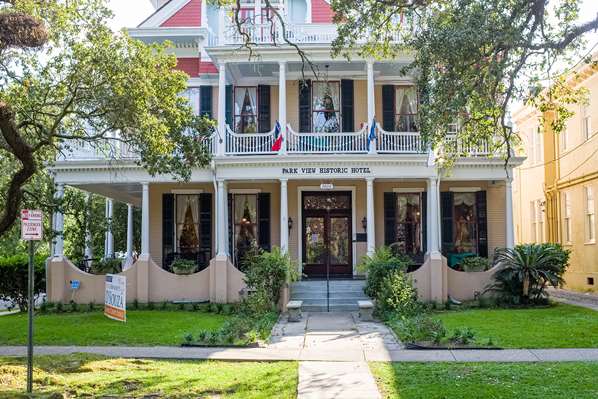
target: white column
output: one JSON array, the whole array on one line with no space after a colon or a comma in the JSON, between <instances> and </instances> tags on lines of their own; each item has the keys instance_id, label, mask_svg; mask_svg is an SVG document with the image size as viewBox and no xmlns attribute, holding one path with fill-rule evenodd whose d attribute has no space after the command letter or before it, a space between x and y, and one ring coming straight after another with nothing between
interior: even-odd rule
<instances>
[{"instance_id":1,"label":"white column","mask_svg":"<svg viewBox=\"0 0 598 399\"><path fill-rule=\"evenodd\" d=\"M367 123L368 129L368 141L371 126L375 117L375 94L374 71L374 66L373 61L369 60L367 63L367 99L368 119ZM371 140L369 149L369 153L372 154L376 153L376 142Z\"/></svg>"},{"instance_id":2,"label":"white column","mask_svg":"<svg viewBox=\"0 0 598 399\"><path fill-rule=\"evenodd\" d=\"M375 217L374 206L375 208L374 199L374 178L366 178L367 186L367 196L366 200L367 214L366 218L367 222L367 254L371 256L374 252L376 247L375 240Z\"/></svg>"},{"instance_id":3,"label":"white column","mask_svg":"<svg viewBox=\"0 0 598 399\"><path fill-rule=\"evenodd\" d=\"M217 155L224 155L226 146L226 74L226 63L222 62L219 64L218 109L218 134L216 146L216 151Z\"/></svg>"},{"instance_id":4,"label":"white column","mask_svg":"<svg viewBox=\"0 0 598 399\"><path fill-rule=\"evenodd\" d=\"M227 238L227 232L228 232L226 220L227 197L225 184L225 180L218 180L217 183L216 204L217 232L217 257L228 257L227 244L226 245Z\"/></svg>"},{"instance_id":5,"label":"white column","mask_svg":"<svg viewBox=\"0 0 598 399\"><path fill-rule=\"evenodd\" d=\"M142 206L141 239L141 256L149 256L150 251L149 238L149 220L150 216L149 205L149 183L145 182L142 185Z\"/></svg>"},{"instance_id":6,"label":"white column","mask_svg":"<svg viewBox=\"0 0 598 399\"><path fill-rule=\"evenodd\" d=\"M91 216L92 212L91 208L92 204L92 197L91 193L87 193L86 198L86 221L85 226L86 224L85 235L85 242L84 257L87 259L92 259L93 257L92 241L91 228Z\"/></svg>"},{"instance_id":7,"label":"white column","mask_svg":"<svg viewBox=\"0 0 598 399\"><path fill-rule=\"evenodd\" d=\"M226 14L225 16L226 11L225 7L220 7L218 11L219 11L218 18L218 44L222 46L223 45L225 44L225 32Z\"/></svg>"},{"instance_id":8,"label":"white column","mask_svg":"<svg viewBox=\"0 0 598 399\"><path fill-rule=\"evenodd\" d=\"M513 210L512 187L512 179L508 178L505 182L505 209L506 237L506 248L512 248L515 246L514 233Z\"/></svg>"},{"instance_id":9,"label":"white column","mask_svg":"<svg viewBox=\"0 0 598 399\"><path fill-rule=\"evenodd\" d=\"M208 27L207 7L207 1L202 1L201 4L201 26L204 27Z\"/></svg>"},{"instance_id":10,"label":"white column","mask_svg":"<svg viewBox=\"0 0 598 399\"><path fill-rule=\"evenodd\" d=\"M283 139L281 150L282 155L287 153L287 145L288 141L287 132L287 117L286 113L287 109L286 97L286 61L279 61L279 122L281 126L281 132Z\"/></svg>"},{"instance_id":11,"label":"white column","mask_svg":"<svg viewBox=\"0 0 598 399\"><path fill-rule=\"evenodd\" d=\"M127 230L126 253L126 260L132 259L133 251L133 204L127 204Z\"/></svg>"},{"instance_id":12,"label":"white column","mask_svg":"<svg viewBox=\"0 0 598 399\"><path fill-rule=\"evenodd\" d=\"M428 180L427 190L428 188L427 205L427 213L428 233L427 242L428 248L427 253L436 255L440 253L440 233L439 204L438 177L431 177Z\"/></svg>"},{"instance_id":13,"label":"white column","mask_svg":"<svg viewBox=\"0 0 598 399\"><path fill-rule=\"evenodd\" d=\"M113 200L109 198L106 198L106 207L105 214L107 225L105 236L105 247L104 258L114 258L114 239L112 230L113 210Z\"/></svg>"},{"instance_id":14,"label":"white column","mask_svg":"<svg viewBox=\"0 0 598 399\"><path fill-rule=\"evenodd\" d=\"M288 253L289 234L288 225L288 179L280 179L280 248L283 253Z\"/></svg>"},{"instance_id":15,"label":"white column","mask_svg":"<svg viewBox=\"0 0 598 399\"><path fill-rule=\"evenodd\" d=\"M55 195L55 199L60 202L59 209L55 214L54 218L55 222L54 230L56 234L55 240L54 251L54 257L62 257L64 253L64 216L61 210L62 206L61 201L64 195L64 184L60 183L61 184L57 184Z\"/></svg>"}]
</instances>

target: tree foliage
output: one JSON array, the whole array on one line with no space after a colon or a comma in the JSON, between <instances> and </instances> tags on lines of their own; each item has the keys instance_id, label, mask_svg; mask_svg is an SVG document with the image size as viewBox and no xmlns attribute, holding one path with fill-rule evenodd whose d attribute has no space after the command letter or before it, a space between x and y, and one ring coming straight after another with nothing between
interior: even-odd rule
<instances>
[{"instance_id":1,"label":"tree foliage","mask_svg":"<svg viewBox=\"0 0 598 399\"><path fill-rule=\"evenodd\" d=\"M412 55L414 60L403 71L417 74L420 91L420 124L422 133L435 145L444 141L449 123L460 122L462 140L473 144L499 136L494 145L510 156L513 145L517 143L507 117L507 111L513 102L540 92L536 89L530 92L529 85L536 86L548 77L557 59L567 58L582 46L584 34L598 27L598 17L586 23L577 24L580 0L566 0L555 2L543 0L332 0L332 6L340 32L334 43L334 54L349 55L349 50L356 49L365 57L396 57L400 55ZM539 108L558 107L550 102L576 103L582 93L575 96L563 96L558 100L549 95L535 103ZM558 133L568 115L561 112L561 121L553 126ZM358 42L362 38L366 38L365 45Z\"/></svg>"},{"instance_id":2,"label":"tree foliage","mask_svg":"<svg viewBox=\"0 0 598 399\"><path fill-rule=\"evenodd\" d=\"M195 117L186 100L178 95L186 88L187 76L175 70L176 58L168 52L168 45L146 45L122 33L113 33L106 23L111 14L103 0L0 0L0 68L0 159L8 173L0 179L0 192L3 206L0 216L0 235L10 229L27 194L27 187L61 151L68 151L70 140L84 141L103 148L109 143L125 143L140 155L139 164L152 173L172 174L179 178L188 178L193 167L206 165L210 156L198 142L210 130L212 123L206 119Z\"/></svg>"}]
</instances>

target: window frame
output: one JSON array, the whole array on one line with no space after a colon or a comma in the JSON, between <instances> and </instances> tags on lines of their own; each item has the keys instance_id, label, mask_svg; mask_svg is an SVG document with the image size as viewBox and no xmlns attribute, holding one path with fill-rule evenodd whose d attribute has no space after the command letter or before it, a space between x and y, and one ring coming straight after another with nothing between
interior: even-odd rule
<instances>
[{"instance_id":1,"label":"window frame","mask_svg":"<svg viewBox=\"0 0 598 399\"><path fill-rule=\"evenodd\" d=\"M232 228L232 241L230 250L233 263L238 267L240 266L237 262L237 236L238 238L237 227L242 225L237 219L235 214L236 208L236 199L242 196L247 197L251 196L255 198L255 220L251 222L251 226L254 228L255 234L256 247L259 248L259 234L260 236L259 221L260 217L259 212L259 193L255 192L242 192L234 193L229 194L231 195L231 206L232 214L230 215Z\"/></svg>"},{"instance_id":2,"label":"window frame","mask_svg":"<svg viewBox=\"0 0 598 399\"><path fill-rule=\"evenodd\" d=\"M338 88L339 100L334 109L333 110L336 114L339 127L339 131L335 133L343 133L342 118L342 97L341 80L311 80L310 113L310 119L311 131L315 133L314 121L316 113L325 112L321 110L314 110L314 95L315 91L314 89L315 85L320 83L327 84L332 84L330 83L338 84ZM324 134L324 132L320 132L319 134Z\"/></svg>"},{"instance_id":3,"label":"window frame","mask_svg":"<svg viewBox=\"0 0 598 399\"><path fill-rule=\"evenodd\" d=\"M395 114L394 123L394 131L400 132L402 131L397 128L398 125L399 127L400 117L404 115L407 116L411 116L415 119L416 129L413 131L409 130L407 131L403 131L402 132L413 133L419 132L418 119L417 121L419 110L419 94L416 84L394 84L394 102L393 109ZM399 113L397 109L397 92L399 88L413 88L415 91L415 104L416 108L415 113L405 114ZM457 132L458 130L458 123L457 125Z\"/></svg>"},{"instance_id":4,"label":"window frame","mask_svg":"<svg viewBox=\"0 0 598 399\"><path fill-rule=\"evenodd\" d=\"M423 233L425 220L422 219L423 215L423 192L419 191L415 191L411 192L395 192L396 198L395 225L395 233L394 242L399 243L398 237L399 225L409 225L417 227L419 226L419 251L413 254L409 253L407 255L421 255L424 251L424 246L425 246ZM400 209L400 196L417 196L418 200L419 212L419 222L415 223L404 223L399 221Z\"/></svg>"},{"instance_id":5,"label":"window frame","mask_svg":"<svg viewBox=\"0 0 598 399\"><path fill-rule=\"evenodd\" d=\"M184 226L184 221L180 224L178 220L178 215L179 197L196 197L197 203L197 220L194 224L197 232L198 244L197 248L197 252L201 251L201 222L200 218L201 210L201 201L200 197L201 193L173 193L174 197L174 232L173 230L174 238L174 253L182 254L180 246L180 239L178 234L179 230L179 226Z\"/></svg>"},{"instance_id":6,"label":"window frame","mask_svg":"<svg viewBox=\"0 0 598 399\"><path fill-rule=\"evenodd\" d=\"M259 117L259 104L258 85L253 86L249 85L244 85L240 86L233 86L233 119L232 123L233 123L232 129L234 133L243 134L252 134L259 133L258 119ZM252 114L254 117L256 127L256 131L250 133L237 131L237 118L241 118L241 115L237 114L236 100L237 98L236 94L238 89L250 89L255 88L255 114Z\"/></svg>"},{"instance_id":7,"label":"window frame","mask_svg":"<svg viewBox=\"0 0 598 399\"><path fill-rule=\"evenodd\" d=\"M595 212L595 202L593 188L590 186L584 186L584 201L585 205L584 207L585 215L584 220L585 230L585 244L596 244L596 235Z\"/></svg>"},{"instance_id":8,"label":"window frame","mask_svg":"<svg viewBox=\"0 0 598 399\"><path fill-rule=\"evenodd\" d=\"M572 245L572 234L571 223L572 217L570 192L563 192L562 198L563 204L563 216L562 239L563 245Z\"/></svg>"}]
</instances>

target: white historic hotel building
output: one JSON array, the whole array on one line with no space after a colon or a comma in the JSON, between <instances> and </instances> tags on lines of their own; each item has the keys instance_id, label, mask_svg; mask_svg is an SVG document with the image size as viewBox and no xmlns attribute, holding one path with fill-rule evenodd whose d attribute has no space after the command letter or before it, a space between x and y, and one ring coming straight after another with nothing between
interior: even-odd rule
<instances>
[{"instance_id":1,"label":"white historic hotel building","mask_svg":"<svg viewBox=\"0 0 598 399\"><path fill-rule=\"evenodd\" d=\"M141 301L184 300L236 301L243 286L243 273L238 268L240 258L251 244L266 249L276 246L289 253L301 269L304 279L329 277L351 279L359 274L356 267L362 257L380 246L393 244L412 257L417 265L412 274L423 300L470 299L489 281L489 272L463 273L447 267L467 255L491 256L496 247L513 246L511 183L506 177L503 157L490 155L484 145L464 150L456 139L449 140L442 151L460 150L463 154L446 177L440 176L419 133L417 120L418 102L413 77L400 76L400 68L410 61L408 57L390 60L334 59L329 54L336 30L327 0L280 0L276 2L287 21L287 36L302 47L321 72L320 77L300 84L302 63L295 49L285 45L273 46L269 25L262 22L269 11L259 1L243 0L242 14L253 23L246 25L259 57L250 61L226 11L207 4L205 0L152 0L157 10L129 34L146 42L173 41L180 68L190 76L186 94L197 114L206 114L217 120L217 129L208 144L214 158L208 168L193 170L190 182L181 184L168 175L151 176L135 163L135 155L122 148L109 156L84 144L57 161L53 168L59 196L65 184L142 208L141 253L136 263L125 270L128 299ZM82 272L63 256L63 244L59 235L48 275L49 301L71 301L70 280L81 280L76 302L103 301L103 277ZM170 273L170 262L180 257L197 261L199 272L186 277ZM273 151L275 121L279 121L284 139L281 151ZM370 124L377 119L376 140L368 141ZM63 216L55 215L55 230L62 231ZM511 158L510 169L522 163L520 158Z\"/></svg>"}]
</instances>

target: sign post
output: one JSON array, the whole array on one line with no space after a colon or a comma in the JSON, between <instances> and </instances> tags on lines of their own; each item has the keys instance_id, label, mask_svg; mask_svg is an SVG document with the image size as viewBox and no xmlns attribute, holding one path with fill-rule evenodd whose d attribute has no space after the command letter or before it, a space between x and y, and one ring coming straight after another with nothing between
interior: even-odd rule
<instances>
[{"instance_id":1,"label":"sign post","mask_svg":"<svg viewBox=\"0 0 598 399\"><path fill-rule=\"evenodd\" d=\"M33 324L34 300L34 241L40 241L43 237L43 213L38 210L21 210L21 238L25 241L29 241L28 285L28 336L27 359L27 392L32 394L33 366Z\"/></svg>"}]
</instances>

